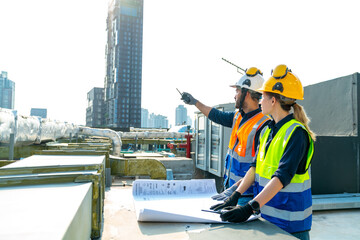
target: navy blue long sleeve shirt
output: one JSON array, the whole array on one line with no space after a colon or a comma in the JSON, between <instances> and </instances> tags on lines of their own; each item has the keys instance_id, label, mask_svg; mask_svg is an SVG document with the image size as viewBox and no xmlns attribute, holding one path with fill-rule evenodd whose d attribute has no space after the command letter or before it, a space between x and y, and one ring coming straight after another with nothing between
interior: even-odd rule
<instances>
[{"instance_id":1,"label":"navy blue long sleeve shirt","mask_svg":"<svg viewBox=\"0 0 360 240\"><path fill-rule=\"evenodd\" d=\"M232 126L233 120L235 113L236 112L224 112L214 108L213 107L209 113L208 118L212 121L221 125L231 128Z\"/></svg>"},{"instance_id":2,"label":"navy blue long sleeve shirt","mask_svg":"<svg viewBox=\"0 0 360 240\"><path fill-rule=\"evenodd\" d=\"M224 112L214 108L213 107L209 113L208 118L212 121L221 125L231 128L233 123L235 112ZM259 108L250 112L242 114L242 119L239 128L243 124L249 119L258 113L262 111L260 107ZM254 149L257 149L259 141L259 137L261 130L271 121L266 121L258 130L255 135L255 144Z\"/></svg>"},{"instance_id":3,"label":"navy blue long sleeve shirt","mask_svg":"<svg viewBox=\"0 0 360 240\"><path fill-rule=\"evenodd\" d=\"M307 156L308 151L310 142L309 141L309 136L306 130L300 127L296 128L288 142L282 157L281 157L278 168L272 176L272 178L277 176L285 188L288 185L296 173L301 174L305 173L306 168ZM268 125L271 130L269 137L266 142L265 153L266 154L270 144L280 128L289 121L294 118L293 114L290 114L275 124L275 121L272 120ZM259 149L258 148L251 166L256 167L256 160Z\"/></svg>"}]
</instances>

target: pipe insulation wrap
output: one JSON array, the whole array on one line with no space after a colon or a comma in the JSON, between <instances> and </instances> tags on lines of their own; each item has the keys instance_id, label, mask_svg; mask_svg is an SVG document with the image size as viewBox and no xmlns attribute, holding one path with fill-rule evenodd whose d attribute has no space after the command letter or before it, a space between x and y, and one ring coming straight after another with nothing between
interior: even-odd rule
<instances>
[{"instance_id":1,"label":"pipe insulation wrap","mask_svg":"<svg viewBox=\"0 0 360 240\"><path fill-rule=\"evenodd\" d=\"M79 127L76 125L69 123L57 121L53 121L46 119L42 119L41 122L42 122L40 131L41 133L41 140L46 139L50 139L55 140L59 138L68 138L71 136L75 136L79 131Z\"/></svg>"},{"instance_id":2,"label":"pipe insulation wrap","mask_svg":"<svg viewBox=\"0 0 360 240\"><path fill-rule=\"evenodd\" d=\"M30 144L35 143L39 143L50 140L54 141L60 138L69 138L80 133L84 135L107 137L111 139L113 144L113 154L116 156L120 156L122 143L120 136L117 132L109 129L94 129L86 127L82 127L69 123L40 118L35 116L26 116L18 115L16 111L0 108L0 143L10 143L10 134L15 134L15 143Z\"/></svg>"},{"instance_id":3,"label":"pipe insulation wrap","mask_svg":"<svg viewBox=\"0 0 360 240\"><path fill-rule=\"evenodd\" d=\"M9 143L10 139L10 135L11 133L15 133L15 118L13 113L12 112L12 111L4 109L0 109L0 142L2 142Z\"/></svg>"},{"instance_id":4,"label":"pipe insulation wrap","mask_svg":"<svg viewBox=\"0 0 360 240\"><path fill-rule=\"evenodd\" d=\"M120 156L121 152L122 143L120 135L117 132L110 129L98 129L86 127L80 127L79 132L79 134L91 136L96 136L107 137L111 139L112 140L113 150L113 155L118 156Z\"/></svg>"},{"instance_id":5,"label":"pipe insulation wrap","mask_svg":"<svg viewBox=\"0 0 360 240\"><path fill-rule=\"evenodd\" d=\"M10 139L10 135L12 132L15 136L15 143L39 143L43 141L55 140L61 138L69 138L71 134L73 137L79 132L79 127L73 124L57 121L46 119L41 119L40 117L32 116L25 116L19 115L14 111L6 109L0 109L0 142L5 143L9 143Z\"/></svg>"}]
</instances>

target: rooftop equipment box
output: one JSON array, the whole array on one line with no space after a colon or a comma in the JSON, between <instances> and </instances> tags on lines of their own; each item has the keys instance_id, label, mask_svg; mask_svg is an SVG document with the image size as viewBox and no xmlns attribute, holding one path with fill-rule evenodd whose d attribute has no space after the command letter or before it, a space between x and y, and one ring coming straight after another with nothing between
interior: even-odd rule
<instances>
[{"instance_id":1,"label":"rooftop equipment box","mask_svg":"<svg viewBox=\"0 0 360 240\"><path fill-rule=\"evenodd\" d=\"M299 102L305 109L306 113L311 118L310 128L317 134L311 172L312 176L312 190L313 194L331 194L348 192L349 193L360 193L360 154L359 121L360 105L359 101L360 91L359 84L360 76L359 72L354 74L304 87L304 100Z\"/></svg>"},{"instance_id":2,"label":"rooftop equipment box","mask_svg":"<svg viewBox=\"0 0 360 240\"><path fill-rule=\"evenodd\" d=\"M0 239L35 239L39 240L58 239L66 239L89 240L91 233L92 205L92 183L88 182L78 183L68 182L70 183L63 183L36 185L23 185L0 187L0 210L1 214L0 221Z\"/></svg>"},{"instance_id":3,"label":"rooftop equipment box","mask_svg":"<svg viewBox=\"0 0 360 240\"><path fill-rule=\"evenodd\" d=\"M103 207L105 195L105 156L86 156L46 155L33 155L33 156L20 160L0 168L0 191L5 187L11 187L33 185L37 185L79 182L92 182L92 197L91 201L92 205L91 210L91 236L95 238L100 236L103 223Z\"/></svg>"},{"instance_id":4,"label":"rooftop equipment box","mask_svg":"<svg viewBox=\"0 0 360 240\"><path fill-rule=\"evenodd\" d=\"M195 126L196 136L196 142L195 157L196 167L205 171L207 171L219 177L222 177L224 173L224 163L230 137L232 129L218 124L209 120L205 115L200 112L196 112ZM221 111L234 111L234 103L227 103L214 106L213 108L217 109Z\"/></svg>"}]
</instances>

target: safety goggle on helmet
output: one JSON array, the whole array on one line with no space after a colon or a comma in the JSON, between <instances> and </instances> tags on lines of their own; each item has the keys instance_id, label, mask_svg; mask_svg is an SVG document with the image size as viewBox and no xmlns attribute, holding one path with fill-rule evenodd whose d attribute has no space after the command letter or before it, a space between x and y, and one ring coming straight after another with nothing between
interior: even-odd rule
<instances>
[{"instance_id":1,"label":"safety goggle on helmet","mask_svg":"<svg viewBox=\"0 0 360 240\"><path fill-rule=\"evenodd\" d=\"M286 65L282 64L275 67L271 72L271 76L262 86L258 91L263 92L269 92L276 93L283 96L287 98L302 100L304 95L303 87L298 77L294 74L292 72Z\"/></svg>"},{"instance_id":2,"label":"safety goggle on helmet","mask_svg":"<svg viewBox=\"0 0 360 240\"><path fill-rule=\"evenodd\" d=\"M252 67L245 70L245 74L233 85L230 85L230 87L239 88L243 88L250 89L250 90L258 92L258 89L263 85L264 81L261 70L255 67Z\"/></svg>"}]
</instances>

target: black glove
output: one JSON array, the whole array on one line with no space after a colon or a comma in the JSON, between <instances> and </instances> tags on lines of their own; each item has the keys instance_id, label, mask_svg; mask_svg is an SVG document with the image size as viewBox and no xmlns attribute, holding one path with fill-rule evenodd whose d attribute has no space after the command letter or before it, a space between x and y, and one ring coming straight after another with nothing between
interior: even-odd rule
<instances>
[{"instance_id":1,"label":"black glove","mask_svg":"<svg viewBox=\"0 0 360 240\"><path fill-rule=\"evenodd\" d=\"M184 92L183 91L181 100L185 101L183 102L190 105L194 105L196 104L198 100L196 99L190 94L186 92Z\"/></svg>"},{"instance_id":2,"label":"black glove","mask_svg":"<svg viewBox=\"0 0 360 240\"><path fill-rule=\"evenodd\" d=\"M222 220L222 221L237 222L244 222L253 214L253 210L251 206L248 204L247 204L243 206L237 206L230 210L226 212L221 213L220 216Z\"/></svg>"},{"instance_id":3,"label":"black glove","mask_svg":"<svg viewBox=\"0 0 360 240\"><path fill-rule=\"evenodd\" d=\"M210 207L210 209L216 211L224 208L230 206L236 206L241 195L239 192L235 191L236 192L233 192L231 196L224 201L224 203L217 204Z\"/></svg>"}]
</instances>

